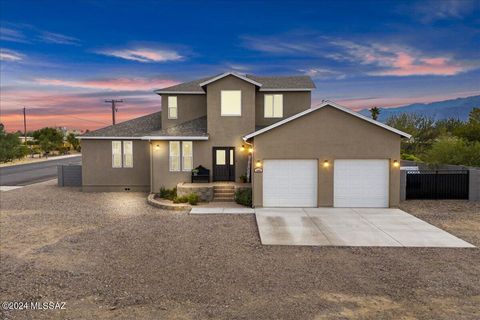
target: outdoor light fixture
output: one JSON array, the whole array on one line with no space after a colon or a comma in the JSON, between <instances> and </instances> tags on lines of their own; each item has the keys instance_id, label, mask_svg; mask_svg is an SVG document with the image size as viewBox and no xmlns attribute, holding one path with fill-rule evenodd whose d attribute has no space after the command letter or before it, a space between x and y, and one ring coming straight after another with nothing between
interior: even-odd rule
<instances>
[{"instance_id":1,"label":"outdoor light fixture","mask_svg":"<svg viewBox=\"0 0 480 320\"><path fill-rule=\"evenodd\" d=\"M245 148L243 144L240 149L241 152L244 152L245 150Z\"/></svg>"},{"instance_id":2,"label":"outdoor light fixture","mask_svg":"<svg viewBox=\"0 0 480 320\"><path fill-rule=\"evenodd\" d=\"M260 160L257 160L256 163L256 167L258 168L262 167L262 164Z\"/></svg>"},{"instance_id":3,"label":"outdoor light fixture","mask_svg":"<svg viewBox=\"0 0 480 320\"><path fill-rule=\"evenodd\" d=\"M160 149L160 145L158 143L155 147L155 150L159 150Z\"/></svg>"},{"instance_id":4,"label":"outdoor light fixture","mask_svg":"<svg viewBox=\"0 0 480 320\"><path fill-rule=\"evenodd\" d=\"M400 166L399 162L396 160L393 161L393 166L396 168Z\"/></svg>"},{"instance_id":5,"label":"outdoor light fixture","mask_svg":"<svg viewBox=\"0 0 480 320\"><path fill-rule=\"evenodd\" d=\"M253 153L254 149L253 148L249 148L249 153Z\"/></svg>"},{"instance_id":6,"label":"outdoor light fixture","mask_svg":"<svg viewBox=\"0 0 480 320\"><path fill-rule=\"evenodd\" d=\"M328 160L324 160L323 165L324 168L330 167L328 166L330 165Z\"/></svg>"}]
</instances>

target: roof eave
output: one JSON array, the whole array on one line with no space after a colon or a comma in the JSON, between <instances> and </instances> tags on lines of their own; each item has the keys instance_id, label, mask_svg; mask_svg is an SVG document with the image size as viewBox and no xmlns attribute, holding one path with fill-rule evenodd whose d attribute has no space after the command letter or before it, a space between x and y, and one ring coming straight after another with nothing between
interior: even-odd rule
<instances>
[{"instance_id":1,"label":"roof eave","mask_svg":"<svg viewBox=\"0 0 480 320\"><path fill-rule=\"evenodd\" d=\"M140 140L145 140L149 141L156 140L201 140L209 140L209 136L144 136L140 138L142 139Z\"/></svg>"}]
</instances>

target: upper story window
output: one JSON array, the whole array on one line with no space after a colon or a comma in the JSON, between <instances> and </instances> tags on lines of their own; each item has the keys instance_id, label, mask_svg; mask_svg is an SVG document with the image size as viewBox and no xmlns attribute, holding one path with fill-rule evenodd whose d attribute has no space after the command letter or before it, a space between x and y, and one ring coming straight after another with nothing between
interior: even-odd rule
<instances>
[{"instance_id":1,"label":"upper story window","mask_svg":"<svg viewBox=\"0 0 480 320\"><path fill-rule=\"evenodd\" d=\"M283 116L283 95L281 94L265 94L264 113L264 117L267 118L282 118Z\"/></svg>"},{"instance_id":2,"label":"upper story window","mask_svg":"<svg viewBox=\"0 0 480 320\"><path fill-rule=\"evenodd\" d=\"M221 116L241 116L241 90L221 90Z\"/></svg>"},{"instance_id":3,"label":"upper story window","mask_svg":"<svg viewBox=\"0 0 480 320\"><path fill-rule=\"evenodd\" d=\"M177 98L176 96L169 96L168 99L168 119L177 119L178 117Z\"/></svg>"},{"instance_id":4,"label":"upper story window","mask_svg":"<svg viewBox=\"0 0 480 320\"><path fill-rule=\"evenodd\" d=\"M112 141L112 168L133 168L133 141Z\"/></svg>"}]
</instances>

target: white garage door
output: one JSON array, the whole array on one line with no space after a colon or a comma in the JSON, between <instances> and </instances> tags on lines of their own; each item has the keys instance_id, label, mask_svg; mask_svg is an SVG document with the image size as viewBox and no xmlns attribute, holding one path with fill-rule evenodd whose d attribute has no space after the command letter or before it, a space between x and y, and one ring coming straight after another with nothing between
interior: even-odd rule
<instances>
[{"instance_id":1,"label":"white garage door","mask_svg":"<svg viewBox=\"0 0 480 320\"><path fill-rule=\"evenodd\" d=\"M389 203L389 160L334 160L334 207L388 207Z\"/></svg>"},{"instance_id":2,"label":"white garage door","mask_svg":"<svg viewBox=\"0 0 480 320\"><path fill-rule=\"evenodd\" d=\"M263 179L263 207L317 207L317 180L318 160L264 160Z\"/></svg>"}]
</instances>

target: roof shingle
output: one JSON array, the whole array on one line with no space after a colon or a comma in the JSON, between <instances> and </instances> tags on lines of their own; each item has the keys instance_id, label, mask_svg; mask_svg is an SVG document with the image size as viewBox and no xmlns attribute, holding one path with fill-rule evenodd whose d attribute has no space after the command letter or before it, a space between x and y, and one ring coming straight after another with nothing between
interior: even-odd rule
<instances>
[{"instance_id":1,"label":"roof shingle","mask_svg":"<svg viewBox=\"0 0 480 320\"><path fill-rule=\"evenodd\" d=\"M159 130L161 129L161 111L154 113L120 123L89 132L82 135L79 137L139 137L143 136L152 131Z\"/></svg>"}]
</instances>

